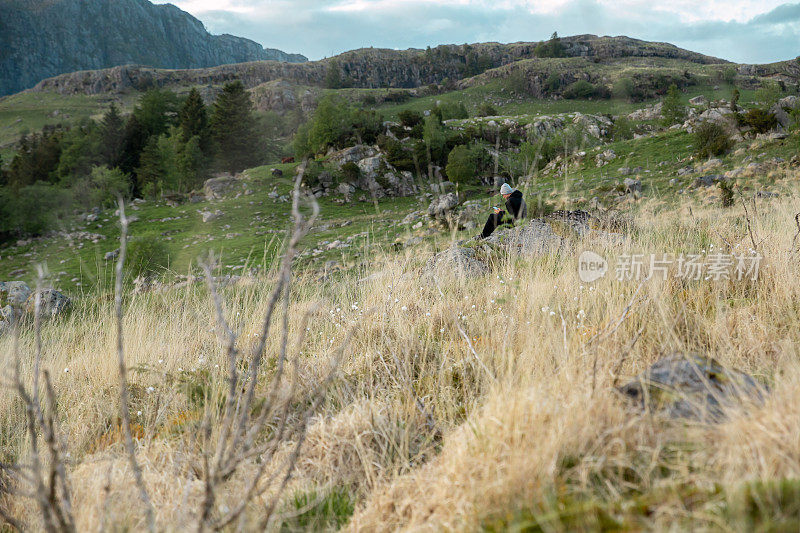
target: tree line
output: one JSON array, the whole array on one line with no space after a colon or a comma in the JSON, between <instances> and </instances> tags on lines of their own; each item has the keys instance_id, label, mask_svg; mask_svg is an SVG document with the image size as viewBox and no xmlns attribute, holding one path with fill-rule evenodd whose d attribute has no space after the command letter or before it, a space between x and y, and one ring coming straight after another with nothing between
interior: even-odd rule
<instances>
[{"instance_id":1,"label":"tree line","mask_svg":"<svg viewBox=\"0 0 800 533\"><path fill-rule=\"evenodd\" d=\"M215 171L237 172L255 166L276 155L277 148L272 135L254 113L251 100L242 83L237 81L225 85L211 106L207 106L198 90L193 88L185 98L167 90L153 89L143 94L130 114L124 116L115 104L111 105L100 120L86 119L72 126L46 126L42 131L20 138L17 152L4 170L0 161L0 242L22 235L39 234L49 229L73 208L113 205L117 196L153 198L169 194L187 192L197 187Z\"/></svg>"}]
</instances>

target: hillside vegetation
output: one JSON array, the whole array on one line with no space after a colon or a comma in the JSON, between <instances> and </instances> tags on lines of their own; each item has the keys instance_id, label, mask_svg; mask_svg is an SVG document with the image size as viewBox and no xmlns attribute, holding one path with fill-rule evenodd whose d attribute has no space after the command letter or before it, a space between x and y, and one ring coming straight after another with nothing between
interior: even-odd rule
<instances>
[{"instance_id":1,"label":"hillside vegetation","mask_svg":"<svg viewBox=\"0 0 800 533\"><path fill-rule=\"evenodd\" d=\"M298 65L252 64L206 71L148 71L169 89L129 85L144 69L75 74L0 101L0 134L8 143L0 173L0 359L7 387L0 388L0 528L27 530L548 531L643 530L794 531L800 523L799 295L800 101L795 62L764 66L733 65L666 45L619 38L554 38L542 43L492 44L402 52L367 50L308 65ZM476 240L504 182L523 192L529 218ZM105 75L101 94L85 90Z\"/></svg>"}]
</instances>

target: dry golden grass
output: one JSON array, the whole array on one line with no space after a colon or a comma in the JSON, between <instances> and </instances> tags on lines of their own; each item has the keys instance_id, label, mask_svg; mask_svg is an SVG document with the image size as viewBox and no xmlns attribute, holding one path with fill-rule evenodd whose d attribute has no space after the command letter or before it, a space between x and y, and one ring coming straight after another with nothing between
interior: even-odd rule
<instances>
[{"instance_id":1,"label":"dry golden grass","mask_svg":"<svg viewBox=\"0 0 800 533\"><path fill-rule=\"evenodd\" d=\"M746 253L752 245L741 206L668 209L658 201L636 207L635 228L624 246L574 241L560 256L504 260L487 276L470 280L420 277L419 269L432 250L410 250L407 255L376 257L372 269L383 274L363 281L348 276L322 284L302 276L292 288L290 342L295 343L303 314L313 310L296 377L303 395L312 393L350 326L358 326L337 375L313 419L285 499L299 492L345 490L357 504L347 527L353 530L471 530L524 524L547 532L608 526L606 514L622 529L746 529L753 514L742 517L729 510L747 484L800 477L800 312L799 255L791 252L797 198L760 201L751 225L764 258L758 282L654 280L643 283L615 281L613 274L591 285L578 281L576 254L588 247L612 259L624 253L690 253L730 248ZM192 441L205 409L212 409L225 388L225 357L207 290L200 287L131 297L126 303L125 334L130 375L133 422L141 427L138 456L156 513L159 530L195 529L202 492L201 461ZM54 376L63 440L68 446L76 523L80 530L143 528L146 521L118 435L117 377L112 302L86 298L70 316L43 328L44 364ZM633 413L614 392L613 384L641 371L663 355L678 351L703 353L765 382L772 388L765 404L748 406L717 426L670 422L656 415ZM257 338L272 282L266 281L224 290L225 313L238 333L241 352L247 353ZM24 460L28 453L21 405L10 388L0 392L1 459ZM21 339L24 375L32 373L33 335L26 332ZM781 521L791 514L777 497L758 516ZM219 506L235 505L244 484L234 475ZM273 372L279 345L277 334L267 342L266 383ZM36 527L33 508L6 496L6 504ZM241 527L251 529L264 510L254 501ZM0 361L7 369L11 359L11 339L1 338ZM288 434L274 462L285 460L297 435ZM299 401L293 416L308 406Z\"/></svg>"}]
</instances>

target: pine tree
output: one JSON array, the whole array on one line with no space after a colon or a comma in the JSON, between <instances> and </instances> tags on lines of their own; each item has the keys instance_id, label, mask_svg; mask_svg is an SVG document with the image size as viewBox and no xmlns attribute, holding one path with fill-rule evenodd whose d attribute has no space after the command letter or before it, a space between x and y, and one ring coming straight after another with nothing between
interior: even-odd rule
<instances>
[{"instance_id":1,"label":"pine tree","mask_svg":"<svg viewBox=\"0 0 800 533\"><path fill-rule=\"evenodd\" d=\"M668 127L683 122L686 116L686 109L681 100L680 92L676 84L671 85L665 98L664 97L662 108L663 124Z\"/></svg>"},{"instance_id":2,"label":"pine tree","mask_svg":"<svg viewBox=\"0 0 800 533\"><path fill-rule=\"evenodd\" d=\"M256 120L252 111L252 103L249 96L240 80L225 85L214 105L210 123L211 134L215 143L217 164L220 169L236 172L255 166L259 161L262 150L260 144Z\"/></svg>"},{"instance_id":3,"label":"pine tree","mask_svg":"<svg viewBox=\"0 0 800 533\"><path fill-rule=\"evenodd\" d=\"M101 121L100 125L101 143L102 141L101 154L105 163L110 169L119 166L121 159L125 141L125 123L116 105L112 103L108 110Z\"/></svg>"},{"instance_id":4,"label":"pine tree","mask_svg":"<svg viewBox=\"0 0 800 533\"><path fill-rule=\"evenodd\" d=\"M183 141L187 142L193 137L197 136L202 150L207 153L210 145L210 140L208 128L208 116L206 107L198 90L193 87L179 112L179 124L182 131Z\"/></svg>"},{"instance_id":5,"label":"pine tree","mask_svg":"<svg viewBox=\"0 0 800 533\"><path fill-rule=\"evenodd\" d=\"M147 144L149 137L145 128L141 123L136 115L132 114L128 120L125 127L125 139L123 145L123 150L119 167L124 173L131 174L139 167L141 154ZM134 194L138 193L139 189L135 189Z\"/></svg>"}]
</instances>

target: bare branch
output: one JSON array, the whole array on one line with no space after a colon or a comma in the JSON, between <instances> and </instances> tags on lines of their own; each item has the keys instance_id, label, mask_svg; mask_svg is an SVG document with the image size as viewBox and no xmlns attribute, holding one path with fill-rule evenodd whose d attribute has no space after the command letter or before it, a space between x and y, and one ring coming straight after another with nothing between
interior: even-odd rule
<instances>
[{"instance_id":1,"label":"bare branch","mask_svg":"<svg viewBox=\"0 0 800 533\"><path fill-rule=\"evenodd\" d=\"M140 498L145 505L148 528L151 533L155 532L155 523L154 512L143 478L142 472L136 457L136 452L132 437L129 407L129 394L127 380L127 370L124 351L122 298L123 294L123 270L127 252L128 220L125 214L124 200L120 196L118 200L121 229L119 257L116 266L115 295L115 308L117 331L117 346L120 389L120 410L126 448L130 465L133 471Z\"/></svg>"}]
</instances>

